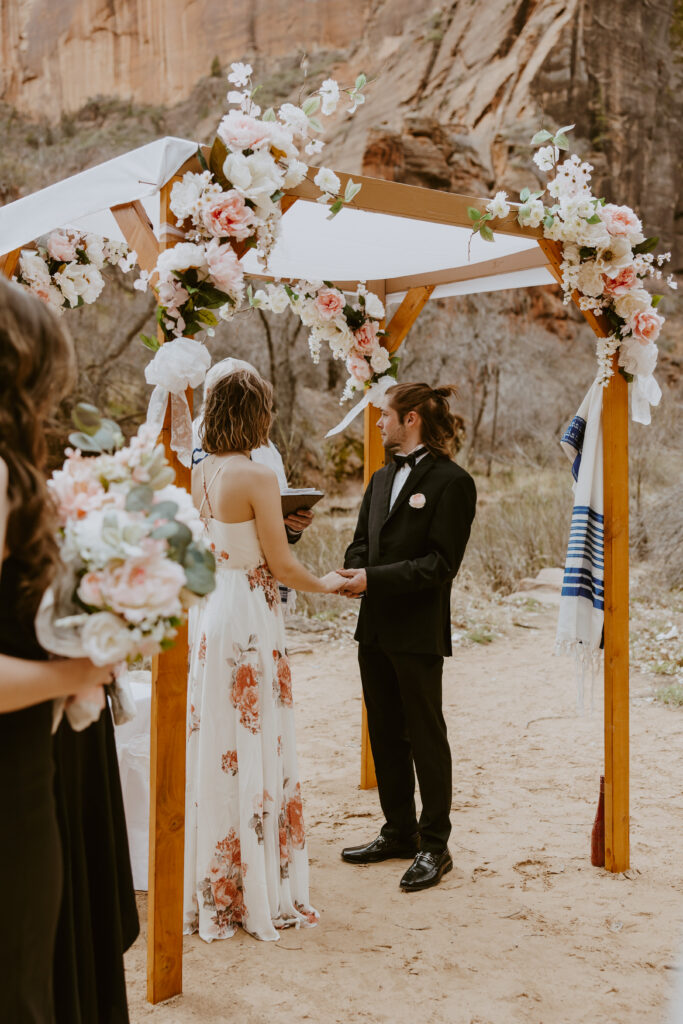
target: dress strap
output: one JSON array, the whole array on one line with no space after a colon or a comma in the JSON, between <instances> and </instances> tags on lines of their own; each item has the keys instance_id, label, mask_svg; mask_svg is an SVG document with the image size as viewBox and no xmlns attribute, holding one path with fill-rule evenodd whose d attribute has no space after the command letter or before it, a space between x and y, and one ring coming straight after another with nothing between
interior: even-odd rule
<instances>
[{"instance_id":1,"label":"dress strap","mask_svg":"<svg viewBox=\"0 0 683 1024\"><path fill-rule=\"evenodd\" d=\"M209 496L209 488L211 487L222 467L221 465L218 466L212 476L207 487L205 472L205 460L203 460L201 464L203 495L199 510L199 514L201 519L205 501L208 506L210 517L213 518L213 512Z\"/></svg>"}]
</instances>

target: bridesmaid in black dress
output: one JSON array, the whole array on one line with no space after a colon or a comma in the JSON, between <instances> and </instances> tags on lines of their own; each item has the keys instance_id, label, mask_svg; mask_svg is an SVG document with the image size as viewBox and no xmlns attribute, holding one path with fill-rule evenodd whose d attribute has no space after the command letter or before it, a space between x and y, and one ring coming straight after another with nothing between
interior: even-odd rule
<instances>
[{"instance_id":1,"label":"bridesmaid in black dress","mask_svg":"<svg viewBox=\"0 0 683 1024\"><path fill-rule=\"evenodd\" d=\"M0 1021L17 1024L124 1024L128 1021L122 955L138 932L111 718L108 706L94 726L77 735L63 721L54 743L51 735L53 698L72 695L107 681L110 672L84 659L49 661L36 640L33 624L36 608L58 565L50 504L42 471L45 463L44 419L72 383L74 362L72 344L54 317L39 301L0 279L0 686L0 958Z\"/></svg>"}]
</instances>

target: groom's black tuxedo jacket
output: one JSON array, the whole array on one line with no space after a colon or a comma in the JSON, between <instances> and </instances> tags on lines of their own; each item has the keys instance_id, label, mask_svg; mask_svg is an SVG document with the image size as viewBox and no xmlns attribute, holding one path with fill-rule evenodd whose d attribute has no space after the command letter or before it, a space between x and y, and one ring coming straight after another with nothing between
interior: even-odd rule
<instances>
[{"instance_id":1,"label":"groom's black tuxedo jacket","mask_svg":"<svg viewBox=\"0 0 683 1024\"><path fill-rule=\"evenodd\" d=\"M346 552L345 567L367 569L367 591L362 600L355 638L362 643L378 645L387 651L442 655L451 655L450 600L451 587L463 557L476 508L476 488L471 476L448 458L427 454L413 468L390 511L389 504L396 468L394 461L375 472L364 494L354 538ZM420 498L409 500L414 495L424 496L423 508Z\"/></svg>"}]
</instances>

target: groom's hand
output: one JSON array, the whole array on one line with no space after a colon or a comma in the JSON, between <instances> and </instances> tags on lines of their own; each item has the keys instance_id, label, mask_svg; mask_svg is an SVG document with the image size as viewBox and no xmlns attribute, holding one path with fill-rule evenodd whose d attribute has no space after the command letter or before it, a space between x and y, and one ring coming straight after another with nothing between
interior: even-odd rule
<instances>
[{"instance_id":1,"label":"groom's hand","mask_svg":"<svg viewBox=\"0 0 683 1024\"><path fill-rule=\"evenodd\" d=\"M367 591L367 578L365 569L343 569L337 570L339 574L349 580L340 591L341 594L348 597L359 596Z\"/></svg>"}]
</instances>

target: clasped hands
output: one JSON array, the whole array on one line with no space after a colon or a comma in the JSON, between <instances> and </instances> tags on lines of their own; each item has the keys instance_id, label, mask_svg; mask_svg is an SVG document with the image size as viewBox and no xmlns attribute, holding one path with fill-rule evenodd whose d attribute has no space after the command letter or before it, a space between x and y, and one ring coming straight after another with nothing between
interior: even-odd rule
<instances>
[{"instance_id":1,"label":"clasped hands","mask_svg":"<svg viewBox=\"0 0 683 1024\"><path fill-rule=\"evenodd\" d=\"M346 582L336 593L348 597L359 597L367 590L367 577L365 568L358 569L339 569L335 571L340 575L345 578Z\"/></svg>"}]
</instances>

